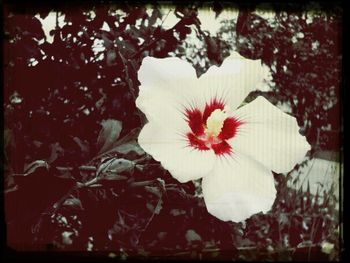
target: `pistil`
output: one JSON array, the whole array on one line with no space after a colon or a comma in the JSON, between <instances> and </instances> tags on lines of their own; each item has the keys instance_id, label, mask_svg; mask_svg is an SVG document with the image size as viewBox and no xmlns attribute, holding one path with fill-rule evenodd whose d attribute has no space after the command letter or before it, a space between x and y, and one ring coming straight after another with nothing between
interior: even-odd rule
<instances>
[{"instance_id":1,"label":"pistil","mask_svg":"<svg viewBox=\"0 0 350 263\"><path fill-rule=\"evenodd\" d=\"M208 138L213 137L217 137L220 133L223 127L225 119L228 117L226 112L220 109L215 109L208 118L206 123L205 134L206 134Z\"/></svg>"}]
</instances>

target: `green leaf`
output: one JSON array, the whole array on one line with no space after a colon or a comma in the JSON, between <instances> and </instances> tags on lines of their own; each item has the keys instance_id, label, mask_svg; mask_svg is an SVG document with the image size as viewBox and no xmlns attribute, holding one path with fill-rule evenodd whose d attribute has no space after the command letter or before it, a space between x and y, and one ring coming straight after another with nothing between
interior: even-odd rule
<instances>
[{"instance_id":1,"label":"green leaf","mask_svg":"<svg viewBox=\"0 0 350 263\"><path fill-rule=\"evenodd\" d=\"M64 203L63 202L63 206L69 207L77 210L83 210L83 208L82 204L80 200L74 197L66 199Z\"/></svg>"},{"instance_id":2,"label":"green leaf","mask_svg":"<svg viewBox=\"0 0 350 263\"><path fill-rule=\"evenodd\" d=\"M43 169L48 170L49 168L49 166L46 161L42 160L36 160L25 167L23 176L27 176L34 173L37 169L41 168L45 168Z\"/></svg>"},{"instance_id":3,"label":"green leaf","mask_svg":"<svg viewBox=\"0 0 350 263\"><path fill-rule=\"evenodd\" d=\"M146 191L151 193L155 195L160 198L162 195L162 193L160 189L158 188L160 187L152 186L146 186L144 187Z\"/></svg>"},{"instance_id":4,"label":"green leaf","mask_svg":"<svg viewBox=\"0 0 350 263\"><path fill-rule=\"evenodd\" d=\"M116 147L123 144L131 141L136 140L136 138L137 138L139 134L141 129L140 128L136 128L132 130L126 135L117 141L114 145L114 147Z\"/></svg>"},{"instance_id":5,"label":"green leaf","mask_svg":"<svg viewBox=\"0 0 350 263\"><path fill-rule=\"evenodd\" d=\"M119 120L108 119L101 122L102 127L97 140L97 145L99 149L100 147L99 154L100 154L109 150L113 147L114 142L119 138L120 133L122 129L122 122L118 121Z\"/></svg>"},{"instance_id":6,"label":"green leaf","mask_svg":"<svg viewBox=\"0 0 350 263\"><path fill-rule=\"evenodd\" d=\"M137 140L133 140L127 143L123 144L122 144L114 148L115 152L119 153L126 156L129 159L135 159L140 157L140 156L145 154L145 151L140 147L136 141Z\"/></svg>"},{"instance_id":7,"label":"green leaf","mask_svg":"<svg viewBox=\"0 0 350 263\"><path fill-rule=\"evenodd\" d=\"M195 241L202 241L202 240L199 234L196 233L193 229L189 229L188 231L187 229L186 236L185 234L186 240L189 242L187 243L191 243Z\"/></svg>"},{"instance_id":8,"label":"green leaf","mask_svg":"<svg viewBox=\"0 0 350 263\"><path fill-rule=\"evenodd\" d=\"M109 175L111 179L113 177L111 174L117 175L123 172L132 172L134 168L135 163L131 161L126 159L120 158L110 158L112 159L108 159L102 163L99 167L97 171L97 175L103 174L105 175Z\"/></svg>"},{"instance_id":9,"label":"green leaf","mask_svg":"<svg viewBox=\"0 0 350 263\"><path fill-rule=\"evenodd\" d=\"M171 211L169 212L172 216L176 216L186 214L186 211L182 209L171 209L173 210L169 210Z\"/></svg>"},{"instance_id":10,"label":"green leaf","mask_svg":"<svg viewBox=\"0 0 350 263\"><path fill-rule=\"evenodd\" d=\"M161 199L160 198L154 210L155 215L156 214L159 214L162 208L162 206L163 200Z\"/></svg>"},{"instance_id":11,"label":"green leaf","mask_svg":"<svg viewBox=\"0 0 350 263\"><path fill-rule=\"evenodd\" d=\"M128 179L128 177L119 175L117 174L108 174L104 176L103 179L103 180L110 181L120 181Z\"/></svg>"}]
</instances>

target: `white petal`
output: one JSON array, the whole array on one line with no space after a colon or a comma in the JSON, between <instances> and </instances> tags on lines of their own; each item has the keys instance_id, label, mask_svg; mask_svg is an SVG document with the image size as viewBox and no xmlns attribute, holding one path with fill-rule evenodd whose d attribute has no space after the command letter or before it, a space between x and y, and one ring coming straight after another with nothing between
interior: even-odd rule
<instances>
[{"instance_id":1,"label":"white petal","mask_svg":"<svg viewBox=\"0 0 350 263\"><path fill-rule=\"evenodd\" d=\"M230 56L226 58L220 67L214 66L210 67L207 72L200 77L199 85L202 87L203 91L204 100L208 101L215 96L222 98L226 101L227 105L233 109L237 108L251 91L253 91L260 87L264 79L268 74L268 68L262 65L260 60L252 60L246 59L234 51Z\"/></svg>"},{"instance_id":2,"label":"white petal","mask_svg":"<svg viewBox=\"0 0 350 263\"><path fill-rule=\"evenodd\" d=\"M145 125L141 131L138 140L140 146L156 160L161 162L162 166L169 171L174 178L183 183L192 180L198 179L208 174L213 167L216 156L212 150L202 151L197 150L188 146L187 140L179 134L172 130L158 125L154 122L150 122Z\"/></svg>"},{"instance_id":3,"label":"white petal","mask_svg":"<svg viewBox=\"0 0 350 263\"><path fill-rule=\"evenodd\" d=\"M189 106L189 104L196 104L191 99L195 100L199 96L193 95L193 83L198 81L196 75L194 68L187 62L178 58L169 58L159 59L151 57L145 57L143 61L138 73L138 78L141 84L139 88L139 95L135 102L137 106L146 116L149 121L153 120L157 122L161 125L168 126L177 127L185 125L183 112L185 107Z\"/></svg>"},{"instance_id":4,"label":"white petal","mask_svg":"<svg viewBox=\"0 0 350 263\"><path fill-rule=\"evenodd\" d=\"M300 134L298 125L295 118L283 112L268 101L263 97L258 97L253 101L235 111L233 115L244 122L239 128L238 133L229 142L234 151L244 153L257 160L270 169L278 173L284 173L290 171L298 163L302 161L310 147L305 137Z\"/></svg>"},{"instance_id":5,"label":"white petal","mask_svg":"<svg viewBox=\"0 0 350 263\"><path fill-rule=\"evenodd\" d=\"M190 63L177 57L159 58L149 57L145 57L142 62L141 66L138 73L138 77L142 85L152 86L158 83L166 84L166 87L169 83L169 81L174 81L174 79L195 79L196 77L195 69L191 65ZM185 88L181 87L178 87L180 90Z\"/></svg>"},{"instance_id":6,"label":"white petal","mask_svg":"<svg viewBox=\"0 0 350 263\"><path fill-rule=\"evenodd\" d=\"M274 202L276 195L276 190L274 184L274 179L271 171L259 163L241 154L237 154L227 158L222 158L215 165L212 173L202 179L202 188L205 202L208 212L221 220L226 221L240 222L248 218L254 214L261 212L265 213L270 210Z\"/></svg>"}]
</instances>

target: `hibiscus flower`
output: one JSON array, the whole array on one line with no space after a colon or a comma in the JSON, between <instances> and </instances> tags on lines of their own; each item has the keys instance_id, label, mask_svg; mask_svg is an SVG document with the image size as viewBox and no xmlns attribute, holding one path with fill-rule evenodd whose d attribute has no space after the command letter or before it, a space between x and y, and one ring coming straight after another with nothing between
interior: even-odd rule
<instances>
[{"instance_id":1,"label":"hibiscus flower","mask_svg":"<svg viewBox=\"0 0 350 263\"><path fill-rule=\"evenodd\" d=\"M159 59L151 57L144 58L137 77L141 83L136 105L146 116L148 121L141 130L138 140L140 146L164 167L175 178L182 183L201 178L203 195L208 212L222 220L240 222L259 212L265 213L270 210L276 197L276 191L272 172L283 173L290 171L297 163L302 161L310 147L304 136L300 135L296 119L280 110L262 96L245 105L239 107L247 95L259 86L266 75L266 68L262 66L259 60L248 60L236 54L226 59L220 67L214 66L197 79L195 70L189 63L179 58L171 58Z\"/></svg>"}]
</instances>

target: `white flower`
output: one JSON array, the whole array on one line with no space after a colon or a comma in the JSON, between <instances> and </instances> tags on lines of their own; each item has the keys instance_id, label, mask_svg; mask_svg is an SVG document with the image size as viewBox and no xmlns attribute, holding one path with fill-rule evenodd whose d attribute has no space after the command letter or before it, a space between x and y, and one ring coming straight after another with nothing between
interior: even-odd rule
<instances>
[{"instance_id":1,"label":"white flower","mask_svg":"<svg viewBox=\"0 0 350 263\"><path fill-rule=\"evenodd\" d=\"M262 97L258 97L252 102L237 109L246 96L260 84L266 74L266 68L262 67L260 61L247 60L236 54L226 59L220 67L213 66L198 79L194 69L188 62L175 58L160 59L149 57L144 58L138 74L141 85L136 105L146 115L148 122L141 131L138 140L141 147L158 161L181 183L201 178L204 198L208 212L222 220L238 222L244 220L254 214L268 211L274 203L276 192L272 170L278 173L288 172L303 159L310 147L305 138L299 134L299 129L295 118L281 111Z\"/></svg>"}]
</instances>

